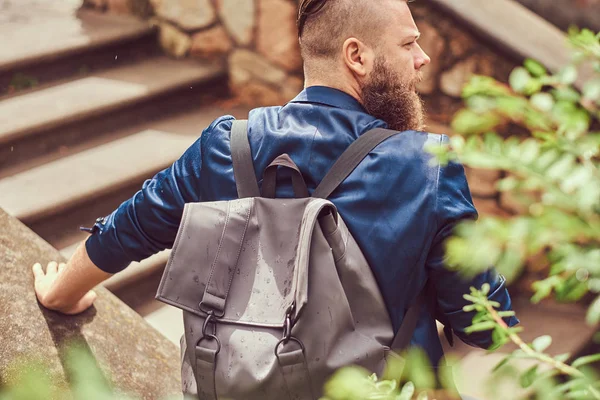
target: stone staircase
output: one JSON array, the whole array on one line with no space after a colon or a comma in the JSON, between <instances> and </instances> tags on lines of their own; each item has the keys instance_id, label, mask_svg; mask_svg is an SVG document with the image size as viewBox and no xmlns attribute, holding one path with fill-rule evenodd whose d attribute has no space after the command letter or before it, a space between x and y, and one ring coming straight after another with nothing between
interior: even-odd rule
<instances>
[{"instance_id":1,"label":"stone staircase","mask_svg":"<svg viewBox=\"0 0 600 400\"><path fill-rule=\"evenodd\" d=\"M23 222L66 257L70 256L79 242L88 236L79 230L80 225L91 226L97 217L105 216L136 192L145 180L172 164L197 138L204 128L218 116L228 112L243 117L247 111L223 109L217 105L228 98L227 72L223 65L199 61L177 61L164 56L158 47L155 30L145 23L131 17L99 14L92 11L80 10L72 4L46 6L46 0L5 3L0 25L0 207ZM183 328L180 313L152 300L168 257L168 250L132 266L105 282L105 286L162 332L170 332L168 337L177 344Z\"/></svg>"}]
</instances>

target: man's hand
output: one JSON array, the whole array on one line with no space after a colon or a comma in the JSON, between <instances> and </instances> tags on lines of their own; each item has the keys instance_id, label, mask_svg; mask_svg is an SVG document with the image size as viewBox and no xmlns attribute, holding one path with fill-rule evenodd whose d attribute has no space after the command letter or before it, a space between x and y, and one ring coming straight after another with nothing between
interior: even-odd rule
<instances>
[{"instance_id":1,"label":"man's hand","mask_svg":"<svg viewBox=\"0 0 600 400\"><path fill-rule=\"evenodd\" d=\"M36 295L39 301L44 307L70 315L78 314L86 310L91 307L97 296L95 292L91 290L86 293L77 301L71 305L62 305L54 304L48 295L52 291L53 287L63 275L67 264L63 263L59 264L53 261L48 264L45 274L40 263L33 264L34 283Z\"/></svg>"}]
</instances>

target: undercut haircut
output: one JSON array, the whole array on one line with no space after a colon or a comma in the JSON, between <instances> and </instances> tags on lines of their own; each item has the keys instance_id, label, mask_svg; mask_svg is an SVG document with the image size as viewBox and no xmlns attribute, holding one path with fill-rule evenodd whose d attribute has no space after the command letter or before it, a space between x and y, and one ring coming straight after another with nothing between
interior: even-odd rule
<instances>
[{"instance_id":1,"label":"undercut haircut","mask_svg":"<svg viewBox=\"0 0 600 400\"><path fill-rule=\"evenodd\" d=\"M298 12L297 24L302 56L305 61L316 58L327 59L332 59L341 51L344 41L350 37L355 37L370 46L376 46L381 30L377 29L385 16L377 10L377 4L388 0L301 0ZM409 2L412 0L396 0Z\"/></svg>"}]
</instances>

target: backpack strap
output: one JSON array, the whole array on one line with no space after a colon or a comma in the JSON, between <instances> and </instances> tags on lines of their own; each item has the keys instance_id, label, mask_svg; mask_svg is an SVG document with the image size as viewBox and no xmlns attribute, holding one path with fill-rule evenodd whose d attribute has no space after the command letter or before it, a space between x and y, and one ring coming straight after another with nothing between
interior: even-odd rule
<instances>
[{"instance_id":1,"label":"backpack strap","mask_svg":"<svg viewBox=\"0 0 600 400\"><path fill-rule=\"evenodd\" d=\"M354 170L366 156L385 140L402 132L379 128L375 128L361 135L357 140L353 142L334 164L313 193L313 197L328 198L337 188ZM440 318L444 314L439 312L435 306L435 292L430 284L428 283L405 314L402 325L393 340L391 348L396 351L406 349L409 345L417 325L419 314L423 306L427 305L435 318L444 324L444 333L450 344L453 345L452 330L447 320Z\"/></svg>"},{"instance_id":2,"label":"backpack strap","mask_svg":"<svg viewBox=\"0 0 600 400\"><path fill-rule=\"evenodd\" d=\"M409 308L404 317L401 325L393 340L391 347L392 351L401 351L408 348L417 325L418 320L422 305L425 304L426 289L421 291L413 305Z\"/></svg>"},{"instance_id":3,"label":"backpack strap","mask_svg":"<svg viewBox=\"0 0 600 400\"><path fill-rule=\"evenodd\" d=\"M379 128L376 128L363 134L349 146L347 150L342 154L325 176L314 192L312 197L322 198L327 199L336 189L354 170L360 163L374 148L387 139L402 132Z\"/></svg>"},{"instance_id":4,"label":"backpack strap","mask_svg":"<svg viewBox=\"0 0 600 400\"><path fill-rule=\"evenodd\" d=\"M254 197L260 197L260 192L255 172L248 136L248 120L237 120L233 122L231 134L231 149L235 182L239 198Z\"/></svg>"},{"instance_id":5,"label":"backpack strap","mask_svg":"<svg viewBox=\"0 0 600 400\"><path fill-rule=\"evenodd\" d=\"M401 326L393 340L391 347L392 350L403 350L408 348L418 321L419 314L424 304L435 319L444 325L443 332L450 346L454 346L453 332L449 321L437 306L435 289L429 280L419 294L416 300L406 313Z\"/></svg>"}]
</instances>

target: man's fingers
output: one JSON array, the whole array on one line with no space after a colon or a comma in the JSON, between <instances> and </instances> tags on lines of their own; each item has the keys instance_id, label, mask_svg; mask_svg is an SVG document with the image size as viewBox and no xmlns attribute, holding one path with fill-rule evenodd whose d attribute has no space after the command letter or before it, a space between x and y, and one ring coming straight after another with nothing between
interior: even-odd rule
<instances>
[{"instance_id":1,"label":"man's fingers","mask_svg":"<svg viewBox=\"0 0 600 400\"><path fill-rule=\"evenodd\" d=\"M58 267L58 272L60 273L64 272L63 271L66 267L66 263L60 263Z\"/></svg>"},{"instance_id":2,"label":"man's fingers","mask_svg":"<svg viewBox=\"0 0 600 400\"><path fill-rule=\"evenodd\" d=\"M57 262L53 261L47 265L46 275L51 273L56 274L57 272L58 265Z\"/></svg>"},{"instance_id":3,"label":"man's fingers","mask_svg":"<svg viewBox=\"0 0 600 400\"><path fill-rule=\"evenodd\" d=\"M44 272L40 263L35 263L32 268L35 280L36 279L38 279L44 277Z\"/></svg>"}]
</instances>

